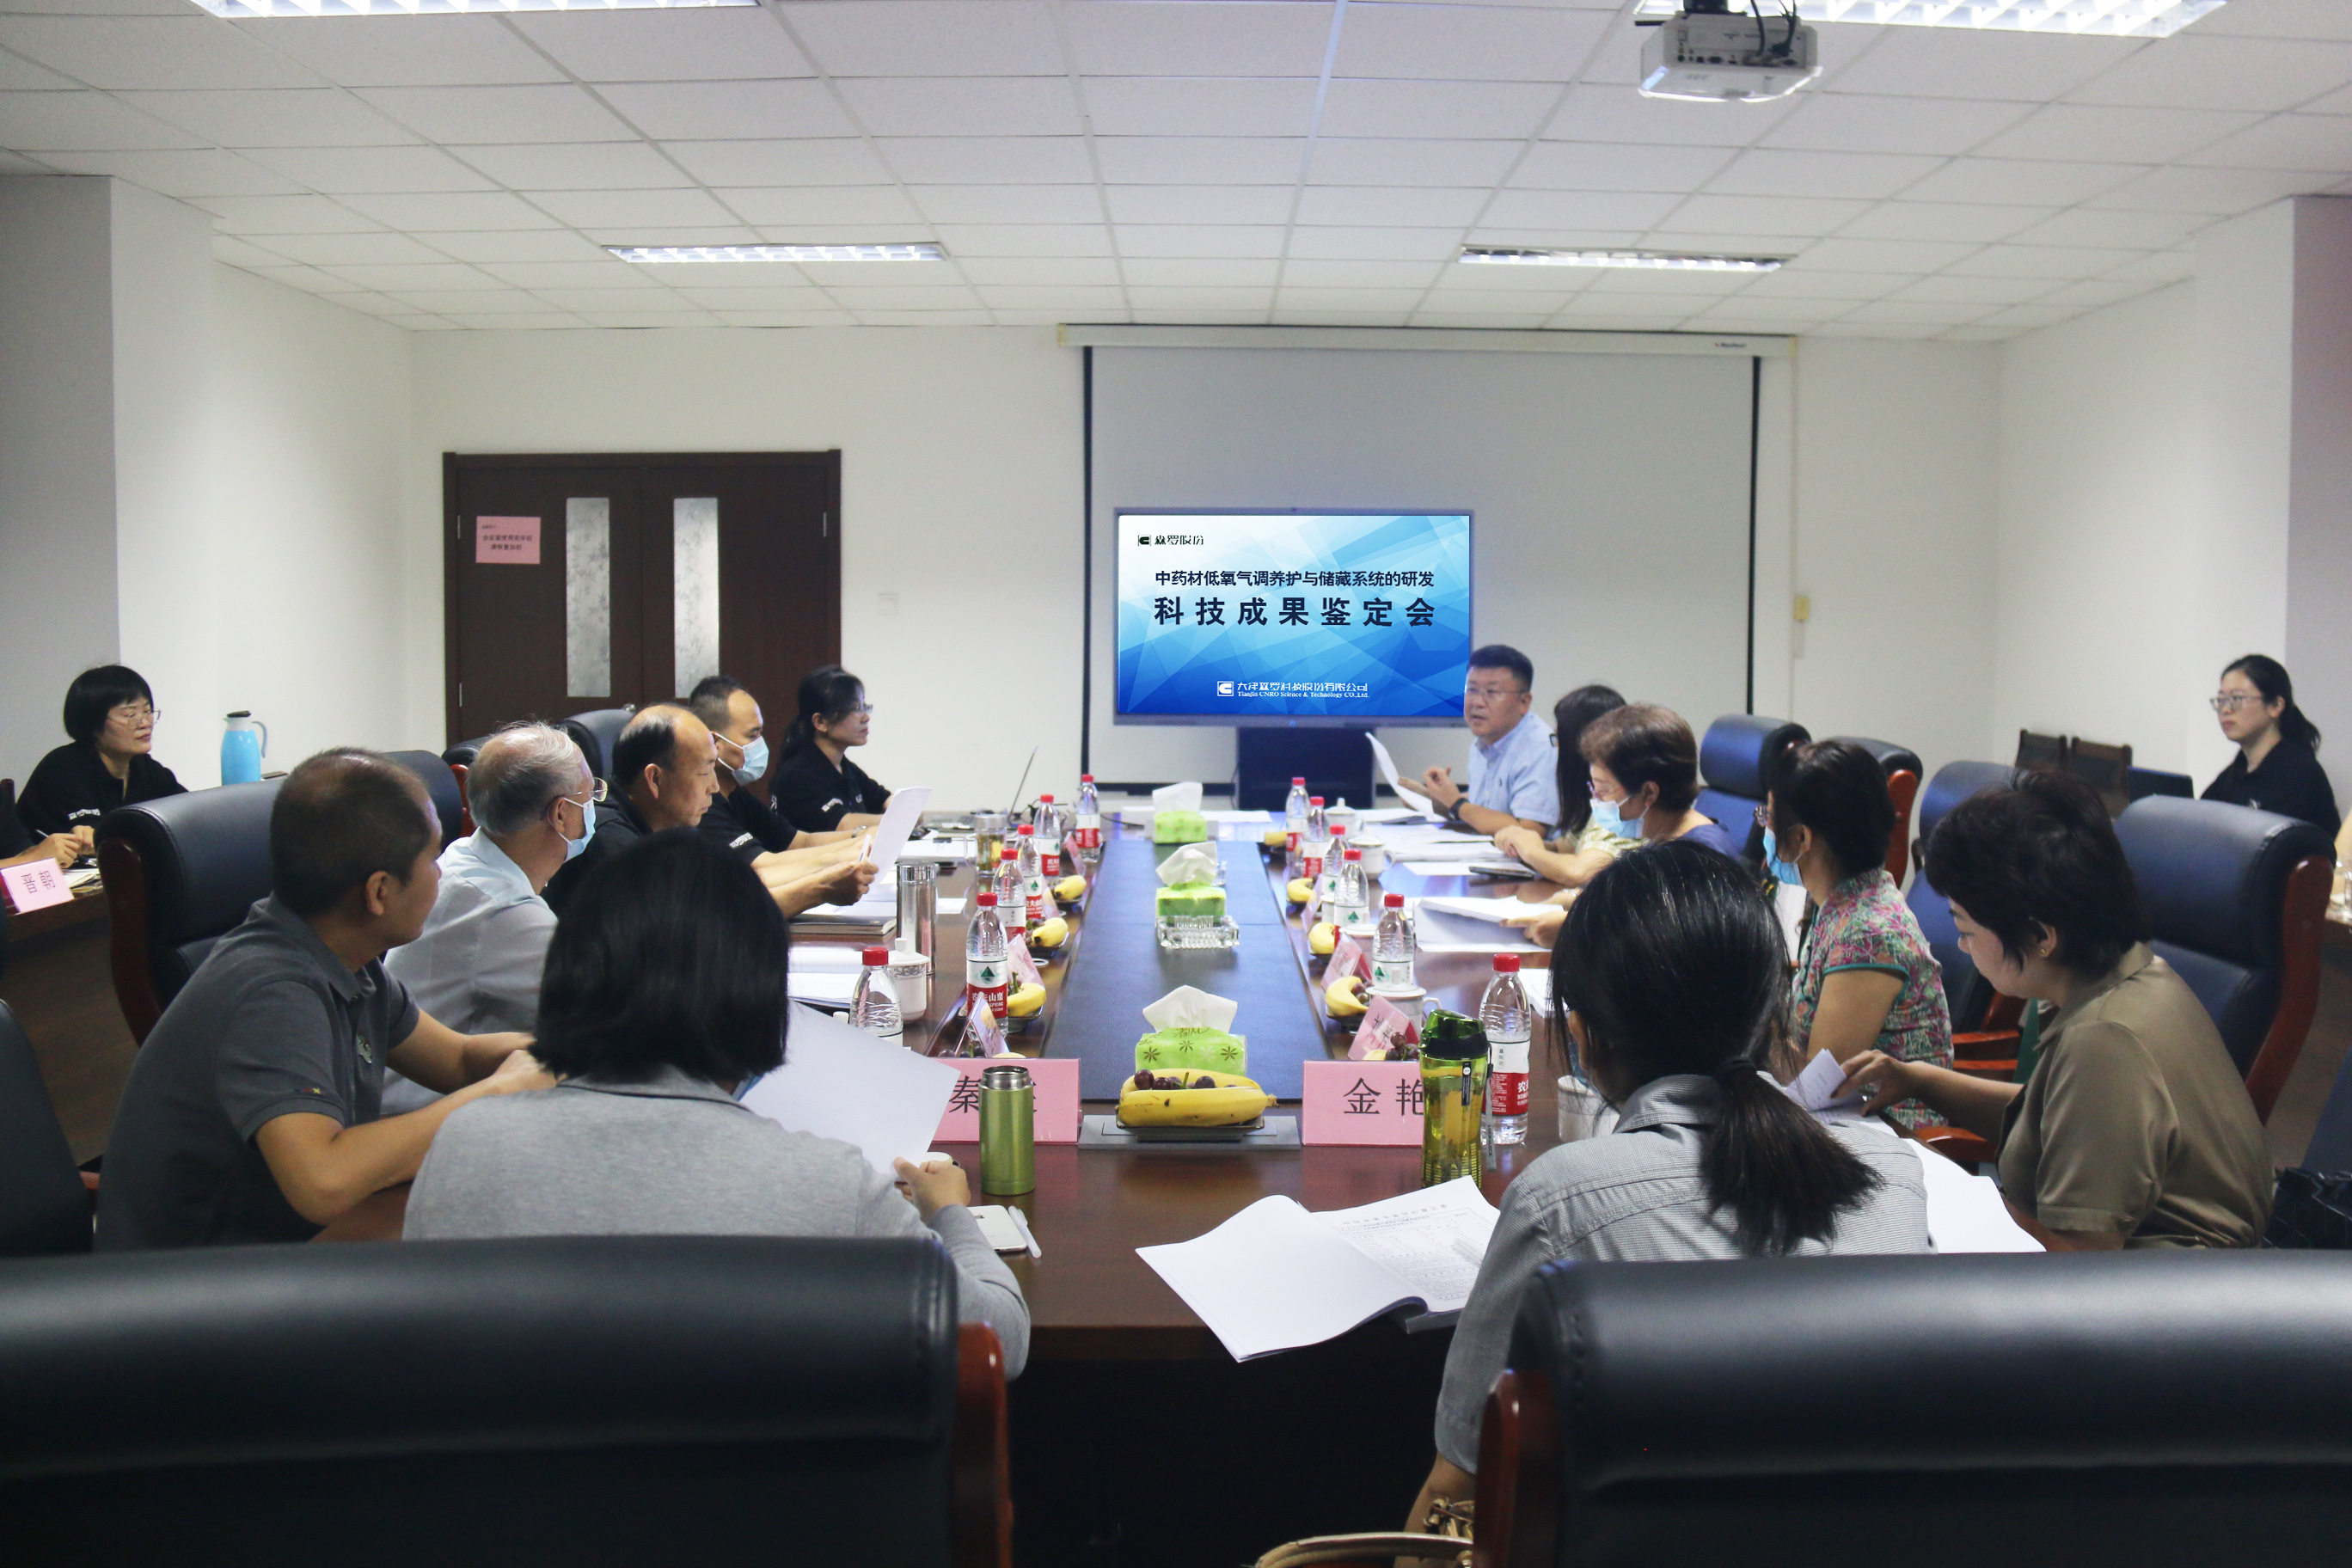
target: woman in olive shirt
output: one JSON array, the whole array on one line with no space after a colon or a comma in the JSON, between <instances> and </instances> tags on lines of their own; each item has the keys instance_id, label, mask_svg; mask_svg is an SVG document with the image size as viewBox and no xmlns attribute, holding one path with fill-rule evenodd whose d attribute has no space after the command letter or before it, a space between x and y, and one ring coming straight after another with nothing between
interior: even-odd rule
<instances>
[{"instance_id":1,"label":"woman in olive shirt","mask_svg":"<svg viewBox=\"0 0 2352 1568\"><path fill-rule=\"evenodd\" d=\"M172 772L151 755L157 716L151 688L136 671L116 664L86 670L72 681L63 705L63 725L72 741L45 755L18 795L18 816L33 835L84 834L114 807L186 792Z\"/></svg>"},{"instance_id":2,"label":"woman in olive shirt","mask_svg":"<svg viewBox=\"0 0 2352 1568\"><path fill-rule=\"evenodd\" d=\"M1990 1082L1872 1050L1852 1059L1844 1093L1859 1089L1872 1108L1915 1097L1958 1126L1997 1142L2003 1196L2072 1249L2257 1246L2269 1218L2273 1176L2262 1127L2212 1020L2188 984L2147 947L2148 924L2129 865L2099 799L2079 779L2037 770L1954 806L1928 843L1925 876L1948 901L1963 948L1995 990L2043 1005L2040 1056L2026 1084Z\"/></svg>"}]
</instances>

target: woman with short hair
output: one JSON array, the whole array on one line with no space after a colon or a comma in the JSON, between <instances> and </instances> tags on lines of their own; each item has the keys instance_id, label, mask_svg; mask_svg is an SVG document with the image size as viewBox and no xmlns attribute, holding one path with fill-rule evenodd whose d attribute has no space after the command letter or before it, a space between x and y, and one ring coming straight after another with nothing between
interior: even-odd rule
<instances>
[{"instance_id":1,"label":"woman with short hair","mask_svg":"<svg viewBox=\"0 0 2352 1568\"><path fill-rule=\"evenodd\" d=\"M2147 946L2150 928L2131 868L2100 799L2079 778L2037 770L1981 792L1951 808L1928 841L1924 875L1948 902L1962 948L1995 991L2041 1005L2040 1052L2025 1084L1993 1082L1870 1049L1851 1060L1844 1092L1860 1091L1870 1107L1912 1099L1998 1147L2002 1195L2072 1249L2257 1246L2268 1221L2273 1179L2263 1132L2235 1065L2197 994Z\"/></svg>"},{"instance_id":2,"label":"woman with short hair","mask_svg":"<svg viewBox=\"0 0 2352 1568\"><path fill-rule=\"evenodd\" d=\"M828 665L804 675L796 690L798 714L787 731L769 783L773 809L798 831L814 834L875 826L886 809L891 793L870 778L846 752L868 742L872 709L860 680L838 665Z\"/></svg>"},{"instance_id":3,"label":"woman with short hair","mask_svg":"<svg viewBox=\"0 0 2352 1568\"><path fill-rule=\"evenodd\" d=\"M151 687L136 671L119 664L86 669L71 682L63 705L63 726L71 741L44 755L18 795L17 811L24 826L34 836L76 835L87 848L100 818L116 807L186 792L173 773L152 756L152 733L158 716Z\"/></svg>"},{"instance_id":4,"label":"woman with short hair","mask_svg":"<svg viewBox=\"0 0 2352 1568\"><path fill-rule=\"evenodd\" d=\"M1549 838L1517 823L1500 828L1493 837L1497 848L1526 865L1545 879L1568 889L1580 887L1633 843L1592 820L1589 767L1580 748L1583 735L1594 721L1626 705L1622 695L1606 685L1592 684L1578 688L1558 700L1553 711L1553 737L1560 816L1554 834Z\"/></svg>"},{"instance_id":5,"label":"woman with short hair","mask_svg":"<svg viewBox=\"0 0 2352 1568\"><path fill-rule=\"evenodd\" d=\"M1637 704L1619 708L1595 720L1583 732L1580 749L1588 764L1593 821L1620 837L1646 844L1687 838L1737 860L1741 858L1744 842L1694 807L1699 786L1696 738L1687 722L1671 710L1655 705Z\"/></svg>"},{"instance_id":6,"label":"woman with short hair","mask_svg":"<svg viewBox=\"0 0 2352 1568\"><path fill-rule=\"evenodd\" d=\"M1765 828L1764 857L1779 881L1801 885L1816 908L1800 952L1792 994L1790 1037L1803 1058L1825 1050L1842 1063L1873 1048L1898 1059L1948 1066L1953 1057L1949 1012L1939 967L1885 862L1898 821L1882 765L1869 752L1849 741L1825 739L1783 752L1759 816ZM1936 1123L1942 1119L1914 1100L1888 1107L1887 1115L1906 1127Z\"/></svg>"},{"instance_id":7,"label":"woman with short hair","mask_svg":"<svg viewBox=\"0 0 2352 1568\"><path fill-rule=\"evenodd\" d=\"M786 1047L787 922L751 867L689 826L650 835L599 868L556 930L548 952L533 1055L561 1080L553 1089L476 1101L445 1121L416 1179L405 1215L408 1238L666 1234L867 1237L937 1236L959 1268L961 1316L996 1330L1011 1376L1025 1363L1030 1319L1017 1282L986 1241L970 1212L966 1175L951 1161L895 1162L900 1192L854 1145L778 1126L737 1101L743 1084L782 1065Z\"/></svg>"},{"instance_id":8,"label":"woman with short hair","mask_svg":"<svg viewBox=\"0 0 2352 1568\"><path fill-rule=\"evenodd\" d=\"M2259 808L2308 822L2335 836L2342 825L2332 784L2316 757L2322 733L2295 703L2293 681L2284 665L2266 656L2250 653L2226 666L2211 703L2224 736L2237 745L2240 752L2203 792L2202 798Z\"/></svg>"}]
</instances>

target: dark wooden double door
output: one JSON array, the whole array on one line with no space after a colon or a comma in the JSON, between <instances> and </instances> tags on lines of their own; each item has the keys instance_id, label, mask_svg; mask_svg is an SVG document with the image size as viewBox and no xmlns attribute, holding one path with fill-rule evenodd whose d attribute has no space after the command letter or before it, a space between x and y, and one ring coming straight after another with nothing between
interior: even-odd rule
<instances>
[{"instance_id":1,"label":"dark wooden double door","mask_svg":"<svg viewBox=\"0 0 2352 1568\"><path fill-rule=\"evenodd\" d=\"M798 454L445 456L446 714L449 742L481 735L517 718L556 719L592 709L642 705L683 695L702 676L724 671L760 698L778 735L793 713L793 693L803 673L839 658L839 452Z\"/></svg>"}]
</instances>

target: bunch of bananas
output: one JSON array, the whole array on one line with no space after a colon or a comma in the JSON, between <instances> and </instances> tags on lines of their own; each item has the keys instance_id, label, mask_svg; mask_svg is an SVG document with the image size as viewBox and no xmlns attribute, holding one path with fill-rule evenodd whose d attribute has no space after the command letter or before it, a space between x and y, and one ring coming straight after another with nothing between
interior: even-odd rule
<instances>
[{"instance_id":1,"label":"bunch of bananas","mask_svg":"<svg viewBox=\"0 0 2352 1568\"><path fill-rule=\"evenodd\" d=\"M1255 1121L1276 1100L1246 1077L1198 1069L1184 1069L1167 1073L1138 1072L1122 1089L1118 1113L1118 1121L1125 1126L1223 1127L1242 1125Z\"/></svg>"}]
</instances>

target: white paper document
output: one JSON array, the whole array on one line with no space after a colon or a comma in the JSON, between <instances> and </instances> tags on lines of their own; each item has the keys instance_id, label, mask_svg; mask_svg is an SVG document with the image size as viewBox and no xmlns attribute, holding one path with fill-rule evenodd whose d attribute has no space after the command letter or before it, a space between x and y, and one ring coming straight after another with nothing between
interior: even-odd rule
<instances>
[{"instance_id":1,"label":"white paper document","mask_svg":"<svg viewBox=\"0 0 2352 1568\"><path fill-rule=\"evenodd\" d=\"M1434 820L1418 808L1409 805L1400 807L1369 808L1357 813L1360 825L1368 826L1391 824L1420 824Z\"/></svg>"},{"instance_id":2,"label":"white paper document","mask_svg":"<svg viewBox=\"0 0 2352 1568\"><path fill-rule=\"evenodd\" d=\"M785 1065L758 1080L740 1098L745 1107L791 1130L842 1140L857 1146L876 1171L893 1174L893 1157L902 1151L928 1149L961 1075L954 1067L877 1040L834 1017L798 1005L791 1007Z\"/></svg>"},{"instance_id":3,"label":"white paper document","mask_svg":"<svg viewBox=\"0 0 2352 1568\"><path fill-rule=\"evenodd\" d=\"M1510 918L1530 914L1544 907L1540 904L1508 897L1484 898L1454 896L1424 896L1417 901L1421 910L1435 910L1447 914L1456 914L1500 925Z\"/></svg>"},{"instance_id":4,"label":"white paper document","mask_svg":"<svg viewBox=\"0 0 2352 1568\"><path fill-rule=\"evenodd\" d=\"M1429 805L1428 792L1414 785L1409 785L1401 777L1391 756L1376 734L1366 731L1366 737L1371 745L1379 781L1387 783L1400 798L1417 810Z\"/></svg>"},{"instance_id":5,"label":"white paper document","mask_svg":"<svg viewBox=\"0 0 2352 1568\"><path fill-rule=\"evenodd\" d=\"M1521 928L1505 927L1481 919L1428 909L1426 900L1415 918L1416 946L1422 952L1443 953L1543 952L1549 950L1526 939Z\"/></svg>"},{"instance_id":6,"label":"white paper document","mask_svg":"<svg viewBox=\"0 0 2352 1568\"><path fill-rule=\"evenodd\" d=\"M788 973L788 997L793 1001L845 1007L852 999L860 973L830 968L805 970L796 965Z\"/></svg>"},{"instance_id":7,"label":"white paper document","mask_svg":"<svg viewBox=\"0 0 2352 1568\"><path fill-rule=\"evenodd\" d=\"M894 792L879 823L873 831L873 840L866 857L877 868L877 887L887 882L899 854L905 848L932 794L930 786L907 786Z\"/></svg>"},{"instance_id":8,"label":"white paper document","mask_svg":"<svg viewBox=\"0 0 2352 1568\"><path fill-rule=\"evenodd\" d=\"M1902 1140L1920 1159L1927 1193L1927 1216L1931 1243L1937 1253L2042 1252L2047 1249L2015 1222L1992 1179L1970 1173L1955 1162L1909 1138Z\"/></svg>"},{"instance_id":9,"label":"white paper document","mask_svg":"<svg viewBox=\"0 0 2352 1568\"><path fill-rule=\"evenodd\" d=\"M970 837L941 839L926 839L908 843L900 852L900 858L945 864L977 859L976 839Z\"/></svg>"},{"instance_id":10,"label":"white paper document","mask_svg":"<svg viewBox=\"0 0 2352 1568\"><path fill-rule=\"evenodd\" d=\"M1840 1099L1836 1092L1846 1078L1845 1067L1826 1048L1815 1055L1795 1079L1782 1089L1801 1106L1819 1114L1857 1107L1862 1103L1859 1092Z\"/></svg>"},{"instance_id":11,"label":"white paper document","mask_svg":"<svg viewBox=\"0 0 2352 1568\"><path fill-rule=\"evenodd\" d=\"M1137 1249L1139 1255L1209 1327L1237 1362L1328 1341L1399 1306L1418 1305L1429 1312L1456 1311L1466 1302L1497 1215L1475 1185L1466 1178L1352 1209L1314 1215L1286 1195L1262 1199L1193 1241Z\"/></svg>"}]
</instances>

